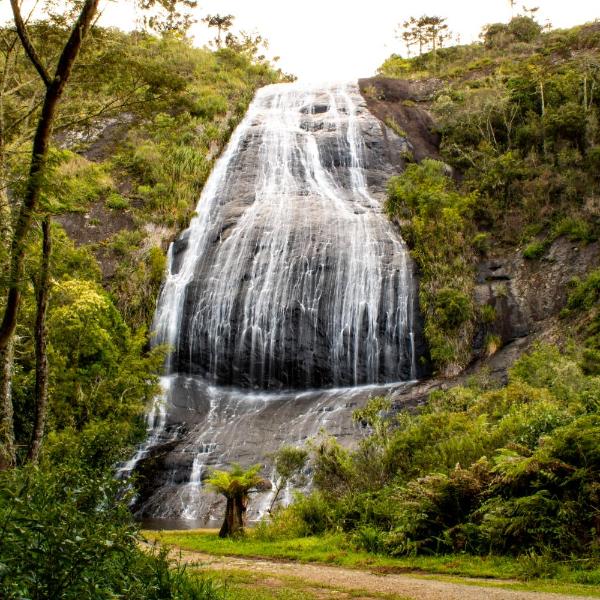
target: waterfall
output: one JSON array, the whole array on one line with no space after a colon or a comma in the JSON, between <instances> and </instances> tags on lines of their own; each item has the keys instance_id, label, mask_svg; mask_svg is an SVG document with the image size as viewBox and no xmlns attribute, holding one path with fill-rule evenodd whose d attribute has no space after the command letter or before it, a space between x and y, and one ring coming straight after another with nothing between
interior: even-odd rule
<instances>
[{"instance_id":1,"label":"waterfall","mask_svg":"<svg viewBox=\"0 0 600 600\"><path fill-rule=\"evenodd\" d=\"M157 343L167 343L171 350L165 366L171 387L165 392L167 413L154 439L178 430L178 441L162 454L162 472L157 474L155 490L141 502L141 514L167 518L208 518L212 508L201 500L201 478L208 465L223 464L232 459L255 463L286 441L301 442L328 422L339 435L353 435L350 414L358 397L417 377L415 290L412 264L406 246L381 209L386 180L397 168L396 160L407 143L371 116L355 84L317 88L294 84L279 84L261 88L207 181L190 226L169 248L167 276L159 299L154 322ZM147 444L133 466L150 452Z\"/></svg>"}]
</instances>

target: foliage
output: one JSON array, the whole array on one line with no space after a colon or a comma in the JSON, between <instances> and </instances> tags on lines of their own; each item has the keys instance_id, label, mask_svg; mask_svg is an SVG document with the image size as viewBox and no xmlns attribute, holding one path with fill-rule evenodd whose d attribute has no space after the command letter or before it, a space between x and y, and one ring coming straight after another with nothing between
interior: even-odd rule
<instances>
[{"instance_id":1,"label":"foliage","mask_svg":"<svg viewBox=\"0 0 600 600\"><path fill-rule=\"evenodd\" d=\"M600 379L584 372L581 354L566 354L551 346L540 346L514 363L507 386L489 390L475 385L434 392L418 414L390 413L389 403L377 398L355 416L369 431L356 450L346 450L329 437L322 440L313 451L314 482L317 489L309 498L300 498L286 510L295 533L346 530L355 544L369 551L400 555L453 552L518 554L529 552L567 558L571 556L594 556L598 548L598 499L600 475ZM284 538L285 529L280 522L274 532Z\"/></svg>"},{"instance_id":2,"label":"foliage","mask_svg":"<svg viewBox=\"0 0 600 600\"><path fill-rule=\"evenodd\" d=\"M596 269L590 272L584 280L576 278L572 281L572 289L567 301L567 305L562 314L563 317L579 317L584 312L583 322L578 327L583 333L582 369L590 375L600 375L600 270Z\"/></svg>"},{"instance_id":3,"label":"foliage","mask_svg":"<svg viewBox=\"0 0 600 600\"><path fill-rule=\"evenodd\" d=\"M190 575L181 568L174 568L164 551L144 551L139 547L140 538L127 506L127 498L117 499L118 485L110 473L90 469L87 463L72 462L59 467L18 469L0 474L0 525L3 534L0 540L0 595L7 599L29 598L100 599L118 598L153 600L165 599L196 600L219 600L224 594L209 580Z\"/></svg>"},{"instance_id":4,"label":"foliage","mask_svg":"<svg viewBox=\"0 0 600 600\"><path fill-rule=\"evenodd\" d=\"M260 464L254 465L246 469L237 463L233 463L229 471L217 470L213 470L205 484L218 493L223 495L227 498L232 498L240 494L246 494L261 484L264 480L259 474L261 468Z\"/></svg>"},{"instance_id":5,"label":"foliage","mask_svg":"<svg viewBox=\"0 0 600 600\"><path fill-rule=\"evenodd\" d=\"M275 491L273 495L269 509L271 513L279 498L281 491L287 486L296 485L306 483L305 477L303 475L303 469L305 468L308 456L308 452L306 449L289 445L283 445L273 456L276 476L275 485Z\"/></svg>"},{"instance_id":6,"label":"foliage","mask_svg":"<svg viewBox=\"0 0 600 600\"><path fill-rule=\"evenodd\" d=\"M436 368L450 372L455 371L468 362L470 339L475 315L472 301L474 252L470 242L475 236L471 220L476 193L464 195L457 191L454 181L448 176L442 163L427 159L418 164L409 164L403 173L389 180L386 209L390 217L399 220L405 238L420 269L420 306L425 318L425 335L428 341L432 360Z\"/></svg>"}]
</instances>

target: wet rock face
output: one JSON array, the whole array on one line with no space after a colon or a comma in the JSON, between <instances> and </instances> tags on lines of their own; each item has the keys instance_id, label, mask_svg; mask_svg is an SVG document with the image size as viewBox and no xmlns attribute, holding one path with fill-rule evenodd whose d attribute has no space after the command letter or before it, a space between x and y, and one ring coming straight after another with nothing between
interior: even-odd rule
<instances>
[{"instance_id":1,"label":"wet rock face","mask_svg":"<svg viewBox=\"0 0 600 600\"><path fill-rule=\"evenodd\" d=\"M355 86L318 90L283 84L260 91L216 175L217 183L203 195L197 218L171 249L171 274L162 293L157 319L158 336L175 348L171 361L171 371L202 376L212 383L266 389L326 387L406 380L417 376L416 348L420 337L415 308L416 286L410 256L398 233L381 212L386 181L399 168L399 159L409 142L388 130L369 111Z\"/></svg>"},{"instance_id":2,"label":"wet rock face","mask_svg":"<svg viewBox=\"0 0 600 600\"><path fill-rule=\"evenodd\" d=\"M139 481L135 512L151 526L159 518L161 526L217 524L222 515L222 500L203 485L212 468L225 468L233 462L264 465L263 476L273 478L270 456L284 444L301 445L323 428L347 444L362 436L362 427L352 422L352 413L373 395L400 395L407 381L421 376L418 358L424 350L416 301L418 294L412 261L398 231L381 211L387 179L399 170L408 142L391 131L370 114L356 86L316 90L293 84L267 87L259 93L208 180L191 227L170 247L168 275L157 308L154 326L157 340L173 347L162 382L164 393L148 416L148 440L120 471L122 475L137 469ZM247 515L252 520L263 516L273 496L267 488L252 498Z\"/></svg>"},{"instance_id":3,"label":"wet rock face","mask_svg":"<svg viewBox=\"0 0 600 600\"><path fill-rule=\"evenodd\" d=\"M249 465L257 463L264 463L263 476L274 479L270 456L285 444L302 445L324 428L344 445L349 445L367 433L366 429L352 420L352 412L374 396L389 396L396 399L399 406L406 406L402 393L413 384L403 383L347 388L285 392L259 392L206 385L202 377L170 376L167 386L168 416L163 436L165 442L150 449L146 458L139 463L137 469L139 492L135 506L136 515L149 526L182 528L220 525L224 512L224 500L204 486L212 468L225 469L233 462ZM272 498L272 490L267 488L252 496L247 516L251 522L264 516Z\"/></svg>"}]
</instances>

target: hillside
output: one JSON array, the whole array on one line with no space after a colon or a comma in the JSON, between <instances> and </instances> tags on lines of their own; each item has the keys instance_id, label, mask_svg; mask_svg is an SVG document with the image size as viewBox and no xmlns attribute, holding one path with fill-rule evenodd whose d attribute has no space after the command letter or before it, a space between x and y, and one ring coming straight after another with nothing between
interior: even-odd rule
<instances>
[{"instance_id":1,"label":"hillside","mask_svg":"<svg viewBox=\"0 0 600 600\"><path fill-rule=\"evenodd\" d=\"M389 180L386 210L403 235L419 268L420 296L433 378L386 398L374 398L353 416L364 429L364 437L350 450L326 434L312 443L313 493L278 512L259 534L264 542L341 532L350 547L392 557L445 556L455 566L460 556L517 557L522 576L597 582L599 442L599 326L600 321L598 171L600 101L597 97L600 30L596 22L570 30L544 32L534 21L520 17L506 25L490 25L481 44L453 47L409 59L393 56L382 65L379 77L360 80L361 93L385 130L408 140L403 172Z\"/></svg>"},{"instance_id":2,"label":"hillside","mask_svg":"<svg viewBox=\"0 0 600 600\"><path fill-rule=\"evenodd\" d=\"M530 18L517 17L509 25L493 24L484 32L482 43L440 49L409 60L393 55L380 67L380 76L359 82L370 109L389 127L404 133L413 144L413 155L405 157L407 165L429 157L451 166L455 184L443 183L429 167L408 167L413 173L391 183L389 210L411 245L422 272L421 304L430 322L428 333L434 367L444 374L456 374L475 359L487 358L518 339L522 347L539 337L553 341L574 335L580 342L588 337L583 326L573 319L558 320L574 277L584 277L598 264L600 215L598 206L599 180L598 96L600 28L596 22L569 30L544 31ZM448 198L448 205L408 205L406 194L433 194L439 184L461 197ZM457 322L442 329L435 325L450 307L462 307ZM451 222L431 228L427 222L440 211L454 210ZM597 359L593 341L587 341L586 355L591 364Z\"/></svg>"}]
</instances>

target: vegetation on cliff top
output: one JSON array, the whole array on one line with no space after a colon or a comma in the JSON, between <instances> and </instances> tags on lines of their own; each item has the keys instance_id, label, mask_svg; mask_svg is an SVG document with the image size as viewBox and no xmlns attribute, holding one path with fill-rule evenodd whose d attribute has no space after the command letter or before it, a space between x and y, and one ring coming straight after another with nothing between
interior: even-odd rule
<instances>
[{"instance_id":1,"label":"vegetation on cliff top","mask_svg":"<svg viewBox=\"0 0 600 600\"><path fill-rule=\"evenodd\" d=\"M472 309L459 329L432 307L447 304L447 280L438 272L453 268L458 275L452 277L453 291L469 298L464 308L471 304L476 259L501 249L520 247L524 257L535 261L543 257L553 241L562 235L581 245L597 240L600 232L599 180L600 166L600 93L600 23L592 23L567 30L544 31L530 16L517 16L508 24L492 24L482 32L483 43L442 48L408 59L395 55L384 62L379 72L385 76L425 80L433 91L425 106L434 114L441 139L441 158L453 168L456 182L441 183L442 165L435 169L430 163L412 167L390 182L388 211L400 221L424 277L421 298L427 323L426 331L435 368L448 373L466 365L472 358L470 339L478 327L493 329L493 314ZM477 199L453 216L454 235L447 235L448 209L425 216L420 205L442 187L444 195L453 187L465 198ZM489 337L487 347L496 348L498 340ZM411 187L410 200L402 201L407 189Z\"/></svg>"}]
</instances>

